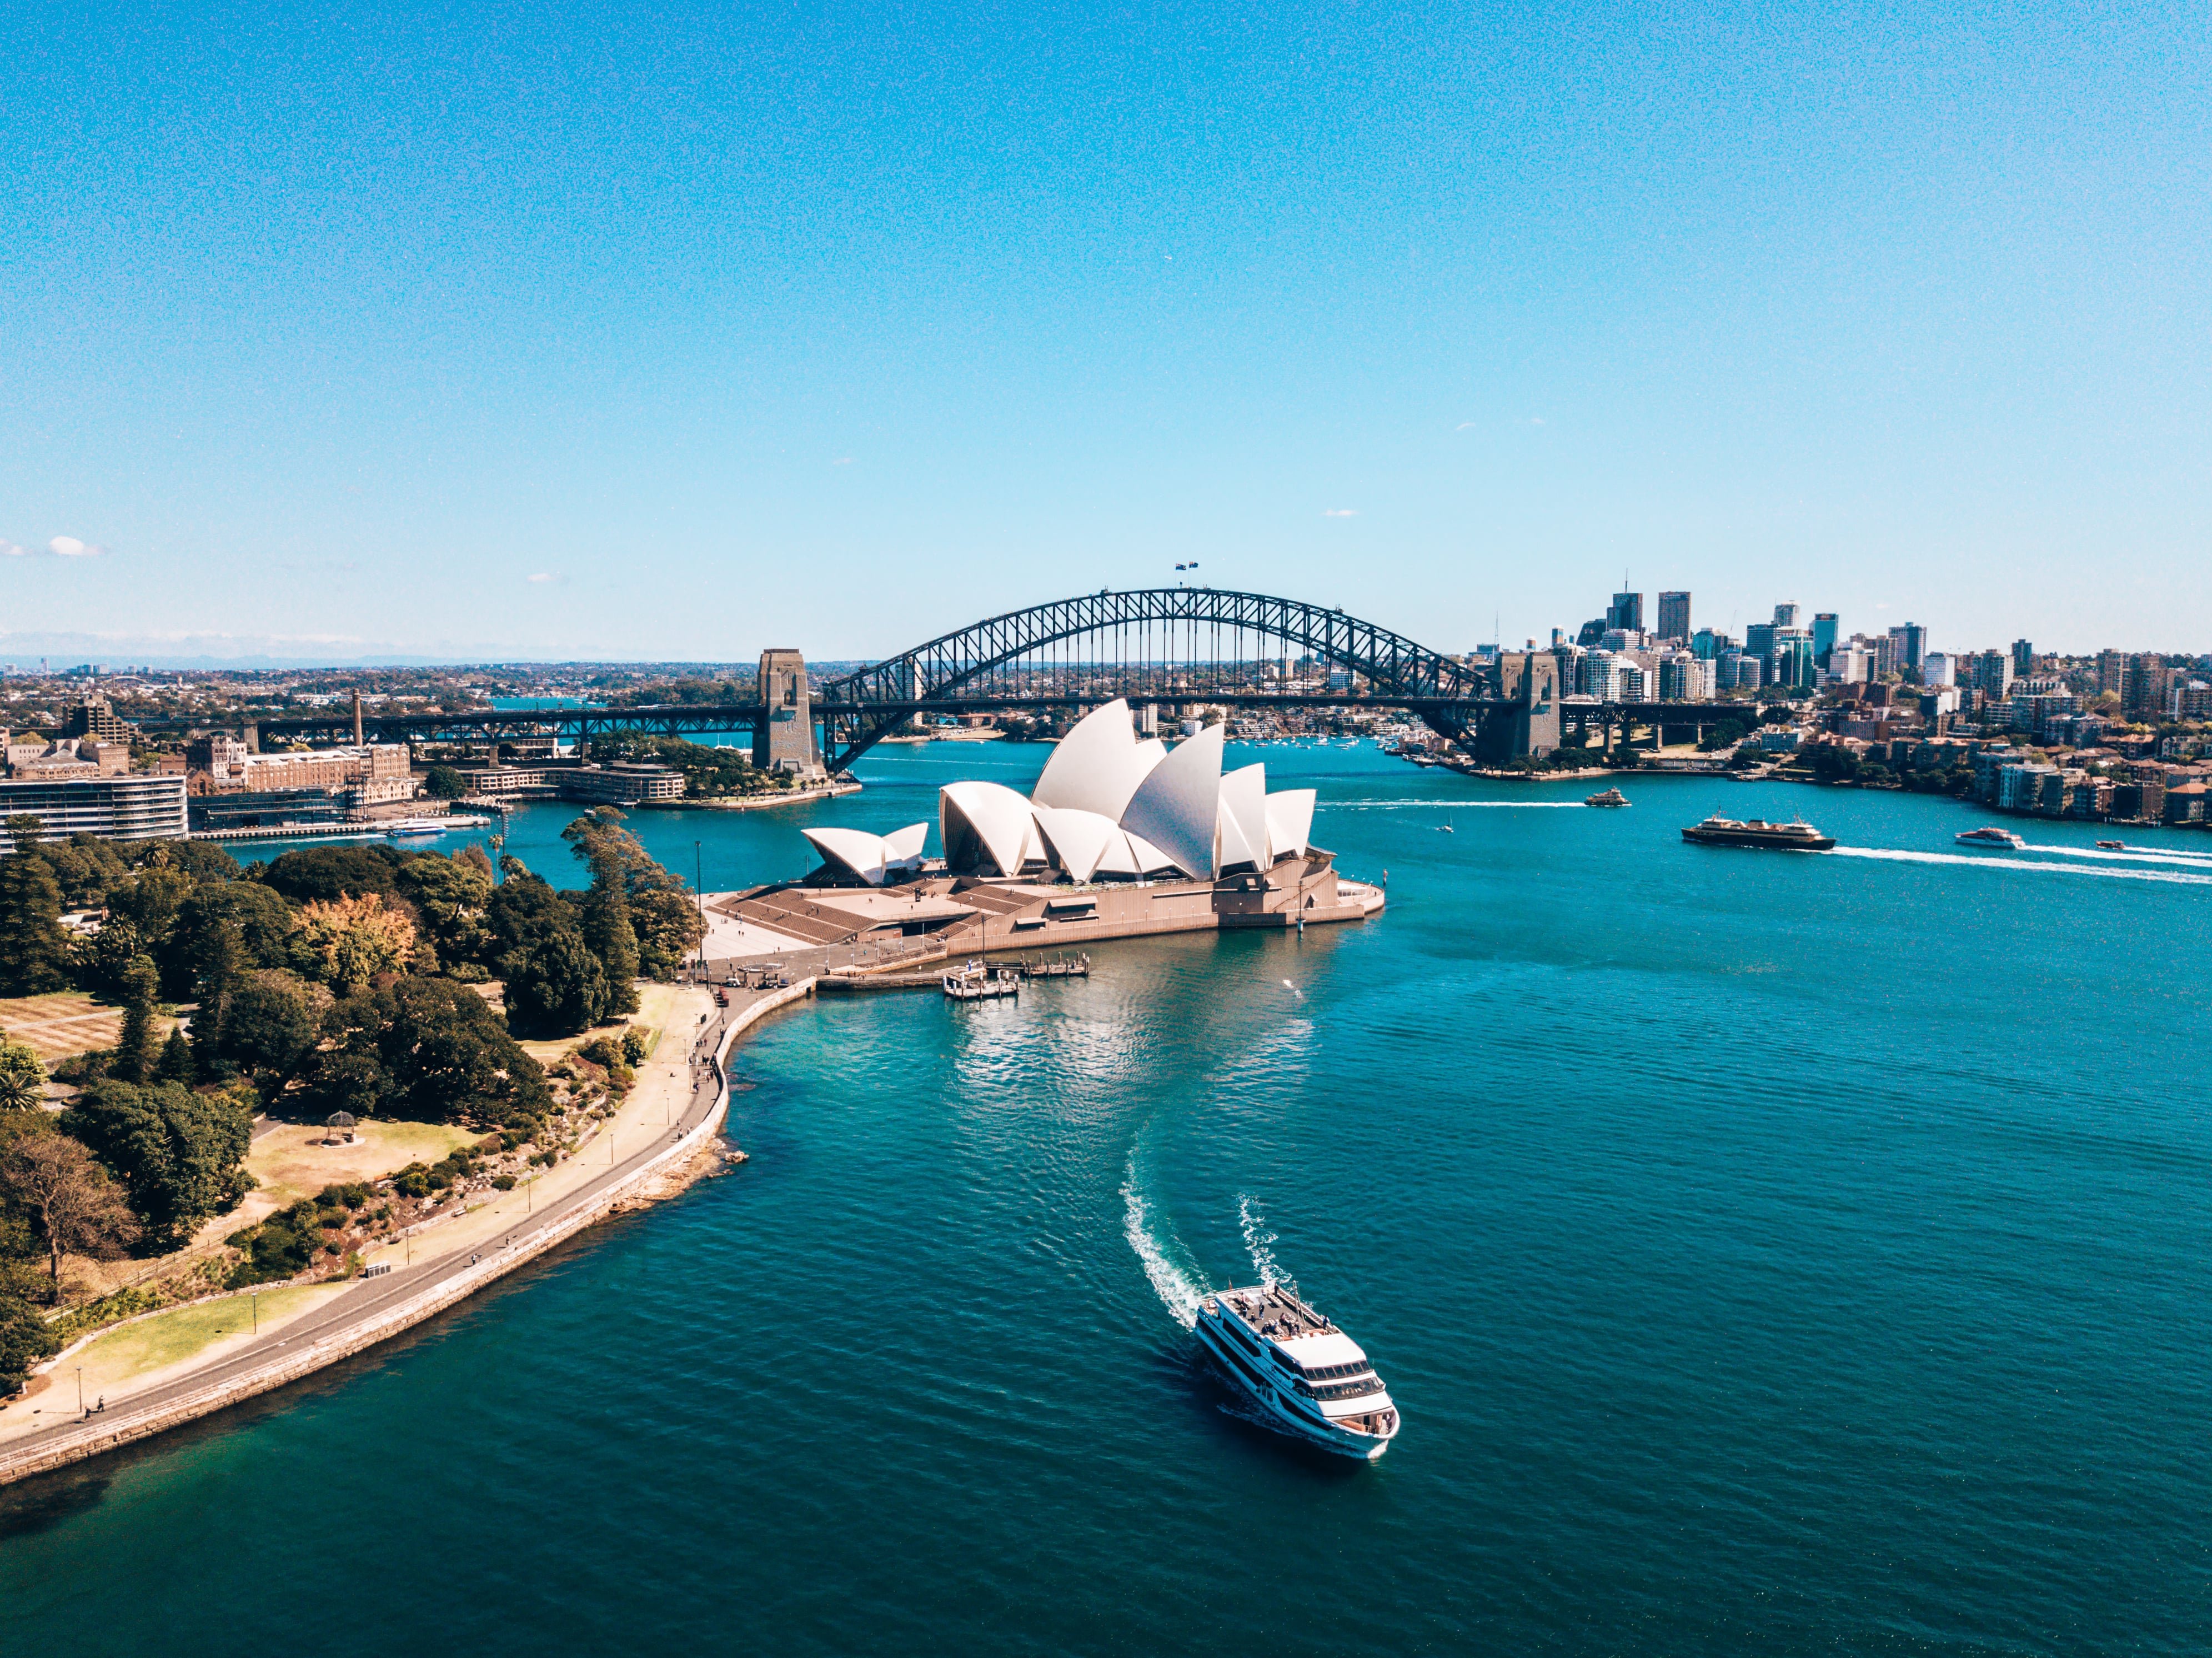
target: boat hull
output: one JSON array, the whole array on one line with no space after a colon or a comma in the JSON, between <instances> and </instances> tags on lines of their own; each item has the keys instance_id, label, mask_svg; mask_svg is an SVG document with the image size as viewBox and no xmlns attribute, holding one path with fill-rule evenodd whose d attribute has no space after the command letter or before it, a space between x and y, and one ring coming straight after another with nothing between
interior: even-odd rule
<instances>
[{"instance_id":1,"label":"boat hull","mask_svg":"<svg viewBox=\"0 0 2212 1658\"><path fill-rule=\"evenodd\" d=\"M1273 1430L1340 1455L1366 1461L1378 1461L1395 1437L1395 1428L1387 1436L1367 1435L1323 1427L1306 1418L1285 1400L1274 1386L1249 1372L1248 1361L1234 1351L1228 1339L1218 1331L1216 1318L1201 1311L1194 1330L1221 1371L1249 1398L1261 1407L1263 1423Z\"/></svg>"},{"instance_id":2,"label":"boat hull","mask_svg":"<svg viewBox=\"0 0 2212 1658\"><path fill-rule=\"evenodd\" d=\"M1752 831L1705 829L1694 826L1681 829L1684 841L1695 844L1735 847L1803 852L1823 852L1834 848L1834 838L1823 835L1804 836L1768 835Z\"/></svg>"}]
</instances>

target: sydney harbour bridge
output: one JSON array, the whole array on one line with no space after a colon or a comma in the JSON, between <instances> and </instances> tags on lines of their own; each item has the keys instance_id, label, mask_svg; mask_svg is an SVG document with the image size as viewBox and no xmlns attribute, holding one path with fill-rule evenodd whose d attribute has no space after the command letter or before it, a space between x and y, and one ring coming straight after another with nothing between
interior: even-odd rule
<instances>
[{"instance_id":1,"label":"sydney harbour bridge","mask_svg":"<svg viewBox=\"0 0 2212 1658\"><path fill-rule=\"evenodd\" d=\"M921 717L1019 710L1075 710L1119 696L1172 707L1192 704L1251 709L1383 708L1405 710L1476 758L1497 764L1556 749L1564 728L1626 732L1638 726L1700 732L1745 715L1741 706L1706 702L1600 702L1563 696L1549 652L1505 653L1493 664L1473 665L1342 611L1285 598L1182 586L1124 592L1107 590L992 616L841 677L814 681L797 651L769 652L750 699L713 703L413 713L332 711L262 722L261 738L479 743L545 737L579 741L628 732L681 736L751 731L757 762L807 744L833 774Z\"/></svg>"}]
</instances>

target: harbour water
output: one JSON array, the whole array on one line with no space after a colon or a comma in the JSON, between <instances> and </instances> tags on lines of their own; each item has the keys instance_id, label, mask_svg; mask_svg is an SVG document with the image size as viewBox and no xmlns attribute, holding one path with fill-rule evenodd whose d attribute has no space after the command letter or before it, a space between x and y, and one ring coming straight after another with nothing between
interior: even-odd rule
<instances>
[{"instance_id":1,"label":"harbour water","mask_svg":"<svg viewBox=\"0 0 2212 1658\"><path fill-rule=\"evenodd\" d=\"M741 1051L731 1133L753 1160L676 1202L605 1229L399 1344L248 1409L0 1498L0 1619L13 1651L218 1653L378 1640L482 1654L667 1650L1135 1654L1241 1648L1297 1654L2201 1652L2210 1643L2212 1331L2204 1041L2212 838L2128 831L2173 862L2095 857L2092 827L2014 823L2051 852L1966 853L1951 836L1983 820L1947 800L1709 780L1625 779L1630 811L1582 810L1590 783L1515 788L1413 770L1364 748L1262 748L1273 785L1321 788L1316 838L1391 896L1377 921L1292 937L1185 937L1098 948L1091 976L969 1007L917 993L804 1004ZM1394 1449L1371 1468L1304 1450L1246 1420L1186 1329L1197 1294L1267 1274L1291 1278L1374 1355L1406 1418ZM1033 776L1044 750L945 744L870 756L865 794L780 812L636 815L655 854L714 887L804 872L794 823L914 822L953 775ZM1679 828L1711 813L1812 817L1843 849L1820 856L1685 847ZM578 878L556 833L571 808L520 813L507 847L555 879Z\"/></svg>"}]
</instances>

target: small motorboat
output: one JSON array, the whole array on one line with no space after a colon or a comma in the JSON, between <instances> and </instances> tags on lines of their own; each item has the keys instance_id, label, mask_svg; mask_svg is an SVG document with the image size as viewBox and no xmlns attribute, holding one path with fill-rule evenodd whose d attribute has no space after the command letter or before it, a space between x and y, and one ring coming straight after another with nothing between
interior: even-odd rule
<instances>
[{"instance_id":1,"label":"small motorboat","mask_svg":"<svg viewBox=\"0 0 2212 1658\"><path fill-rule=\"evenodd\" d=\"M1452 823L1448 819L1445 824L1436 826L1439 833L1456 833Z\"/></svg>"},{"instance_id":2,"label":"small motorboat","mask_svg":"<svg viewBox=\"0 0 2212 1658\"><path fill-rule=\"evenodd\" d=\"M1628 806L1632 803L1616 787L1611 787L1587 798L1583 804L1589 807L1607 808Z\"/></svg>"},{"instance_id":3,"label":"small motorboat","mask_svg":"<svg viewBox=\"0 0 2212 1658\"><path fill-rule=\"evenodd\" d=\"M1967 846L2000 846L2016 850L2023 848L2027 844L2021 835L1996 826L1984 826L1972 830L1960 833L1954 837L1956 843Z\"/></svg>"},{"instance_id":4,"label":"small motorboat","mask_svg":"<svg viewBox=\"0 0 2212 1658\"><path fill-rule=\"evenodd\" d=\"M2126 851L2130 850L2123 841L2112 840L2099 840L2094 842L2096 848L2110 851Z\"/></svg>"}]
</instances>

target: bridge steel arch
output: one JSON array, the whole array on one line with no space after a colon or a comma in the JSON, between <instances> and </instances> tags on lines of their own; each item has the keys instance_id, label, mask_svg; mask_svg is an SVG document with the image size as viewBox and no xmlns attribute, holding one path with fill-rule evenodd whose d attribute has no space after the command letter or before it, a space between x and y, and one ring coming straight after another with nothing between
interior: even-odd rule
<instances>
[{"instance_id":1,"label":"bridge steel arch","mask_svg":"<svg viewBox=\"0 0 2212 1658\"><path fill-rule=\"evenodd\" d=\"M1272 637L1339 668L1364 676L1374 698L1405 702L1442 735L1464 741L1490 711L1510 707L1482 672L1389 629L1331 608L1271 596L1200 587L1177 586L1125 592L1104 591L1002 614L942 635L903 653L817 687L813 704L823 725L825 764L837 772L910 716L916 704L957 699L963 687L1057 643L1185 623ZM1187 700L1215 701L1222 697L1194 687Z\"/></svg>"}]
</instances>

